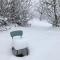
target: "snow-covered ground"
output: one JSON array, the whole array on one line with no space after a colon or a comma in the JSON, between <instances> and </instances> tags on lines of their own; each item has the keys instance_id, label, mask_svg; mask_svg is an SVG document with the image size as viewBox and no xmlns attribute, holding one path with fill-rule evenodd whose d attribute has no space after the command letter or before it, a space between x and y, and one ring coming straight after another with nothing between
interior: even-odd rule
<instances>
[{"instance_id":1,"label":"snow-covered ground","mask_svg":"<svg viewBox=\"0 0 60 60\"><path fill-rule=\"evenodd\" d=\"M52 28L52 26L45 21L40 22L38 19L35 19L31 22L30 20L31 25L32 23L31 27L27 27L23 28L24 27L13 27L9 30L8 31L0 32L0 60L60 60L60 29L56 28ZM30 51L30 55L29 56L21 57L16 57L12 54L11 50L12 42L12 38L10 36L10 31L14 31L12 30L23 30L23 38L19 40L25 40L29 43L28 44Z\"/></svg>"}]
</instances>

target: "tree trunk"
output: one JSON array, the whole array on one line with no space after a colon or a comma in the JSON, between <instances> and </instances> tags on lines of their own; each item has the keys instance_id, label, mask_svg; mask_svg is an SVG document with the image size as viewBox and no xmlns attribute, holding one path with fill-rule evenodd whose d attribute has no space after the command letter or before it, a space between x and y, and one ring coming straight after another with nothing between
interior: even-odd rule
<instances>
[{"instance_id":1,"label":"tree trunk","mask_svg":"<svg viewBox=\"0 0 60 60\"><path fill-rule=\"evenodd\" d=\"M54 4L54 8L53 6L54 10L54 17L55 19L53 23L53 26L56 26L57 28L58 24L58 20L56 12L56 0L53 0Z\"/></svg>"}]
</instances>

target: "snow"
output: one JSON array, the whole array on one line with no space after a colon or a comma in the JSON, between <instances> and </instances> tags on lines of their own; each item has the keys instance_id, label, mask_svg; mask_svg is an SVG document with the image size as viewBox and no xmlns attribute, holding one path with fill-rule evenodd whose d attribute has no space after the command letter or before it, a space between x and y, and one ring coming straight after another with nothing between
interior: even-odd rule
<instances>
[{"instance_id":1,"label":"snow","mask_svg":"<svg viewBox=\"0 0 60 60\"><path fill-rule=\"evenodd\" d=\"M37 27L35 26L40 27L48 27L52 25L50 24L45 20L41 21L37 18L34 19L29 21L28 23L33 25L31 26L34 26Z\"/></svg>"},{"instance_id":2,"label":"snow","mask_svg":"<svg viewBox=\"0 0 60 60\"><path fill-rule=\"evenodd\" d=\"M16 50L23 49L27 47L28 47L28 43L26 39L25 41L25 39L20 37L21 36L15 36L13 39L12 45Z\"/></svg>"},{"instance_id":3,"label":"snow","mask_svg":"<svg viewBox=\"0 0 60 60\"><path fill-rule=\"evenodd\" d=\"M10 30L2 32L0 32L0 59L3 60L60 60L60 28L58 29L59 28L54 28L51 26L52 25L45 21L40 22L38 19L34 19L29 22L32 24L31 27L16 27L12 26L12 28ZM29 56L21 57L16 57L12 54L11 50L12 44L12 39L10 35L10 32L14 30L23 30L23 38L19 40L26 40L27 43L28 41L28 46L30 50L30 52Z\"/></svg>"}]
</instances>

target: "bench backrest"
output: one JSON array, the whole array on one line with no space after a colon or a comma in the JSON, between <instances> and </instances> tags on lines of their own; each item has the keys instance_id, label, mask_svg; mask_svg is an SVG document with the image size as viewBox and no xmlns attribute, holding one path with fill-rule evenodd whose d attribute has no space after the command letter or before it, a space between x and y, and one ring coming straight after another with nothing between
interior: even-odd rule
<instances>
[{"instance_id":1,"label":"bench backrest","mask_svg":"<svg viewBox=\"0 0 60 60\"><path fill-rule=\"evenodd\" d=\"M19 31L14 31L10 32L10 34L13 40L14 35L15 36L21 36L22 38L23 32L22 30L17 30Z\"/></svg>"}]
</instances>

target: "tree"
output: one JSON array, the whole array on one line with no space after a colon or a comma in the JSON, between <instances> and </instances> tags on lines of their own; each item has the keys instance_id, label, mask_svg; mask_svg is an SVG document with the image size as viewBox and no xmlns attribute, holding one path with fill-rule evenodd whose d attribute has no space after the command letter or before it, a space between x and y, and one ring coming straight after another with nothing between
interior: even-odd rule
<instances>
[{"instance_id":1,"label":"tree","mask_svg":"<svg viewBox=\"0 0 60 60\"><path fill-rule=\"evenodd\" d=\"M9 3L8 11L9 9L8 13L9 11L9 20L12 22L14 22L18 20L19 19L20 11L19 5L20 7L19 3L21 2L18 0L10 0Z\"/></svg>"},{"instance_id":2,"label":"tree","mask_svg":"<svg viewBox=\"0 0 60 60\"><path fill-rule=\"evenodd\" d=\"M27 23L29 20L30 19L29 14L30 9L31 5L31 0L0 0L0 16L1 16L5 18L6 17L8 21L8 22L20 24L24 25L27 24Z\"/></svg>"},{"instance_id":3,"label":"tree","mask_svg":"<svg viewBox=\"0 0 60 60\"><path fill-rule=\"evenodd\" d=\"M7 12L8 0L0 0L0 16L6 17L7 16Z\"/></svg>"},{"instance_id":4,"label":"tree","mask_svg":"<svg viewBox=\"0 0 60 60\"><path fill-rule=\"evenodd\" d=\"M20 23L21 21L22 25L26 25L27 23L30 19L30 18L29 15L30 17L29 11L30 13L31 4L31 0L20 0Z\"/></svg>"},{"instance_id":5,"label":"tree","mask_svg":"<svg viewBox=\"0 0 60 60\"><path fill-rule=\"evenodd\" d=\"M29 17L28 19L29 11L29 9L31 5L31 0L13 0L9 1L9 6L10 4L9 9L9 20L14 22L18 24L24 24L28 21Z\"/></svg>"},{"instance_id":6,"label":"tree","mask_svg":"<svg viewBox=\"0 0 60 60\"><path fill-rule=\"evenodd\" d=\"M59 27L59 21L60 17L59 10L60 6L59 8L59 2L58 1L60 0L46 0L48 1L44 0L46 1L43 0L39 2L41 3L40 4L38 10L39 14L43 16L48 17L48 23L49 21L52 25L57 27L58 25Z\"/></svg>"}]
</instances>

